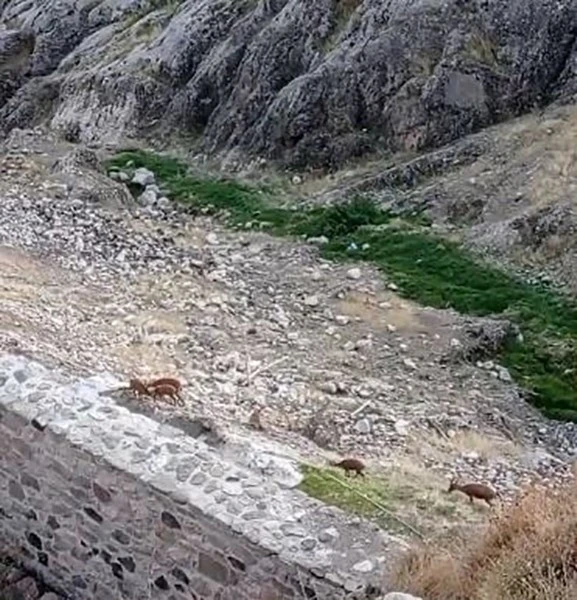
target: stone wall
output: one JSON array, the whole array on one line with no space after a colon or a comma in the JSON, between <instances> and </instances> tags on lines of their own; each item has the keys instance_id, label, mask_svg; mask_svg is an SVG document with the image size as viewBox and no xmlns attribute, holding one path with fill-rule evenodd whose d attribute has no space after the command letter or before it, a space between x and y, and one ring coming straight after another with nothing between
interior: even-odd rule
<instances>
[{"instance_id":1,"label":"stone wall","mask_svg":"<svg viewBox=\"0 0 577 600\"><path fill-rule=\"evenodd\" d=\"M281 600L297 598L318 599L362 598L367 586L382 586L383 561L393 542L368 524L346 518L340 511L322 505L295 490L283 488L260 474L223 460L216 449L185 435L182 431L117 405L111 398L100 396L97 378L72 384L23 357L7 356L0 359L0 530L3 542L27 567L39 573L45 581L72 599L100 600L133 599Z\"/></svg>"}]
</instances>

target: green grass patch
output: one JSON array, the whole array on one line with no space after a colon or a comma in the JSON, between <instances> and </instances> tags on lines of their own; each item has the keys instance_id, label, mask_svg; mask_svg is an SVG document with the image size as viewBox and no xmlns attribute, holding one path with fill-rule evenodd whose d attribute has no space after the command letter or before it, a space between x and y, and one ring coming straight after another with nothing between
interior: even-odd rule
<instances>
[{"instance_id":1,"label":"green grass patch","mask_svg":"<svg viewBox=\"0 0 577 600\"><path fill-rule=\"evenodd\" d=\"M373 504L362 497L364 496L383 506L394 515L398 504L406 503L414 498L414 490L410 487L392 487L387 480L373 477L347 477L335 469L329 468L320 468L304 465L300 467L304 477L299 489L308 495L326 503L370 519L388 530L394 529L407 534L406 530L396 519L386 512L380 510ZM340 485L341 480L345 485ZM359 492L362 496L353 491Z\"/></svg>"},{"instance_id":2,"label":"green grass patch","mask_svg":"<svg viewBox=\"0 0 577 600\"><path fill-rule=\"evenodd\" d=\"M191 176L186 166L172 158L138 151L124 151L109 160L109 168L126 168L127 164L152 170L173 199L223 218L234 228L257 227L274 235L314 237L325 236L330 241L321 247L322 256L334 260L368 261L379 267L397 285L404 296L427 306L454 309L464 314L480 316L501 316L514 320L520 327L525 339L511 342L499 358L517 382L533 392L533 402L549 417L577 421L577 307L564 296L542 287L531 285L497 268L483 264L454 243L441 238L433 233L425 220L414 218L399 218L381 209L365 198L353 198L350 202L335 206L297 209L275 203L272 191L243 185L234 181L202 179Z\"/></svg>"}]
</instances>

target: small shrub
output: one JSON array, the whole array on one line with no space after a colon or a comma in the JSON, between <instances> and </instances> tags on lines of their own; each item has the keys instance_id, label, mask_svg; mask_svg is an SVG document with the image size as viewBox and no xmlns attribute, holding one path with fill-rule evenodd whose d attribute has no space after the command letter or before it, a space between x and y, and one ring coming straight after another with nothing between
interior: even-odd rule
<instances>
[{"instance_id":1,"label":"small shrub","mask_svg":"<svg viewBox=\"0 0 577 600\"><path fill-rule=\"evenodd\" d=\"M340 23L346 22L362 3L362 0L335 0L335 13L337 21Z\"/></svg>"},{"instance_id":2,"label":"small shrub","mask_svg":"<svg viewBox=\"0 0 577 600\"><path fill-rule=\"evenodd\" d=\"M496 45L486 33L478 31L472 34L466 46L466 53L468 57L477 62L492 67L496 67L498 64L497 49Z\"/></svg>"}]
</instances>

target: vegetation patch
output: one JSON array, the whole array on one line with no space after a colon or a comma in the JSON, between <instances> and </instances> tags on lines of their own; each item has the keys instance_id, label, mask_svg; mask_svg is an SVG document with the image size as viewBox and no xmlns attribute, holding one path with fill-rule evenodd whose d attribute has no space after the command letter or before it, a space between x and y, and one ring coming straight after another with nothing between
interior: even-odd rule
<instances>
[{"instance_id":1,"label":"vegetation patch","mask_svg":"<svg viewBox=\"0 0 577 600\"><path fill-rule=\"evenodd\" d=\"M369 518L387 530L395 530L406 534L407 530L394 516L396 506L413 499L415 490L409 486L393 486L387 479L366 476L362 477L347 477L333 468L319 468L306 465L301 467L304 477L299 489L308 495L329 504L350 512ZM379 510L378 505L384 508Z\"/></svg>"},{"instance_id":2,"label":"vegetation patch","mask_svg":"<svg viewBox=\"0 0 577 600\"><path fill-rule=\"evenodd\" d=\"M481 31L477 31L472 34L465 48L466 55L472 60L490 67L497 67L499 63L498 64L497 46L491 39L489 35Z\"/></svg>"},{"instance_id":3,"label":"vegetation patch","mask_svg":"<svg viewBox=\"0 0 577 600\"><path fill-rule=\"evenodd\" d=\"M129 28L152 12L162 10L167 16L173 16L177 11L184 0L149 0L143 7L129 14L125 21L125 27Z\"/></svg>"},{"instance_id":4,"label":"vegetation patch","mask_svg":"<svg viewBox=\"0 0 577 600\"><path fill-rule=\"evenodd\" d=\"M353 198L347 203L330 207L298 208L274 204L271 190L245 186L233 181L199 179L190 175L186 166L172 158L139 151L124 151L109 160L109 168L146 167L153 171L173 199L199 210L222 217L233 227L246 228L257 227L274 235L312 237L324 236L329 241L320 247L325 258L341 261L369 261L382 270L390 280L397 284L401 294L424 305L439 308L451 308L467 315L505 317L520 325L523 339L510 342L499 357L518 383L532 392L532 402L550 417L577 421L577 307L561 294L525 282L499 269L482 263L456 244L436 236L424 220L413 217L400 218L381 209L365 198Z\"/></svg>"},{"instance_id":5,"label":"vegetation patch","mask_svg":"<svg viewBox=\"0 0 577 600\"><path fill-rule=\"evenodd\" d=\"M574 481L555 490L535 488L526 489L515 502L497 512L483 531L478 534L439 540L415 547L400 559L391 582L396 588L430 600L567 600L577 598L576 558L577 536L577 487Z\"/></svg>"}]
</instances>

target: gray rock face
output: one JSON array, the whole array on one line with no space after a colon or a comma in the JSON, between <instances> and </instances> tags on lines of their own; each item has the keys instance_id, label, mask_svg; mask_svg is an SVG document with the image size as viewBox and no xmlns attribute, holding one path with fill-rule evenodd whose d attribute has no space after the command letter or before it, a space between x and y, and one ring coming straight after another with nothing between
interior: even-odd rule
<instances>
[{"instance_id":1,"label":"gray rock face","mask_svg":"<svg viewBox=\"0 0 577 600\"><path fill-rule=\"evenodd\" d=\"M20 31L4 31L0 30L0 105L4 104L18 88L23 82L22 74L27 64L34 49L34 37L30 32Z\"/></svg>"},{"instance_id":2,"label":"gray rock face","mask_svg":"<svg viewBox=\"0 0 577 600\"><path fill-rule=\"evenodd\" d=\"M181 3L132 0L104 0L86 3L4 0L0 5L0 16L14 31L0 33L0 55L6 35L19 40L25 27L35 32L35 48L27 63L26 81L18 83L18 91L0 94L0 124L4 130L34 125L49 118L52 126L75 133L81 140L114 143L124 135L181 134L195 137L202 152L267 157L294 167L315 166L335 167L351 158L373 150L416 150L439 145L545 102L574 93L574 44L577 27L577 0L317 0L187 0Z\"/></svg>"}]
</instances>

